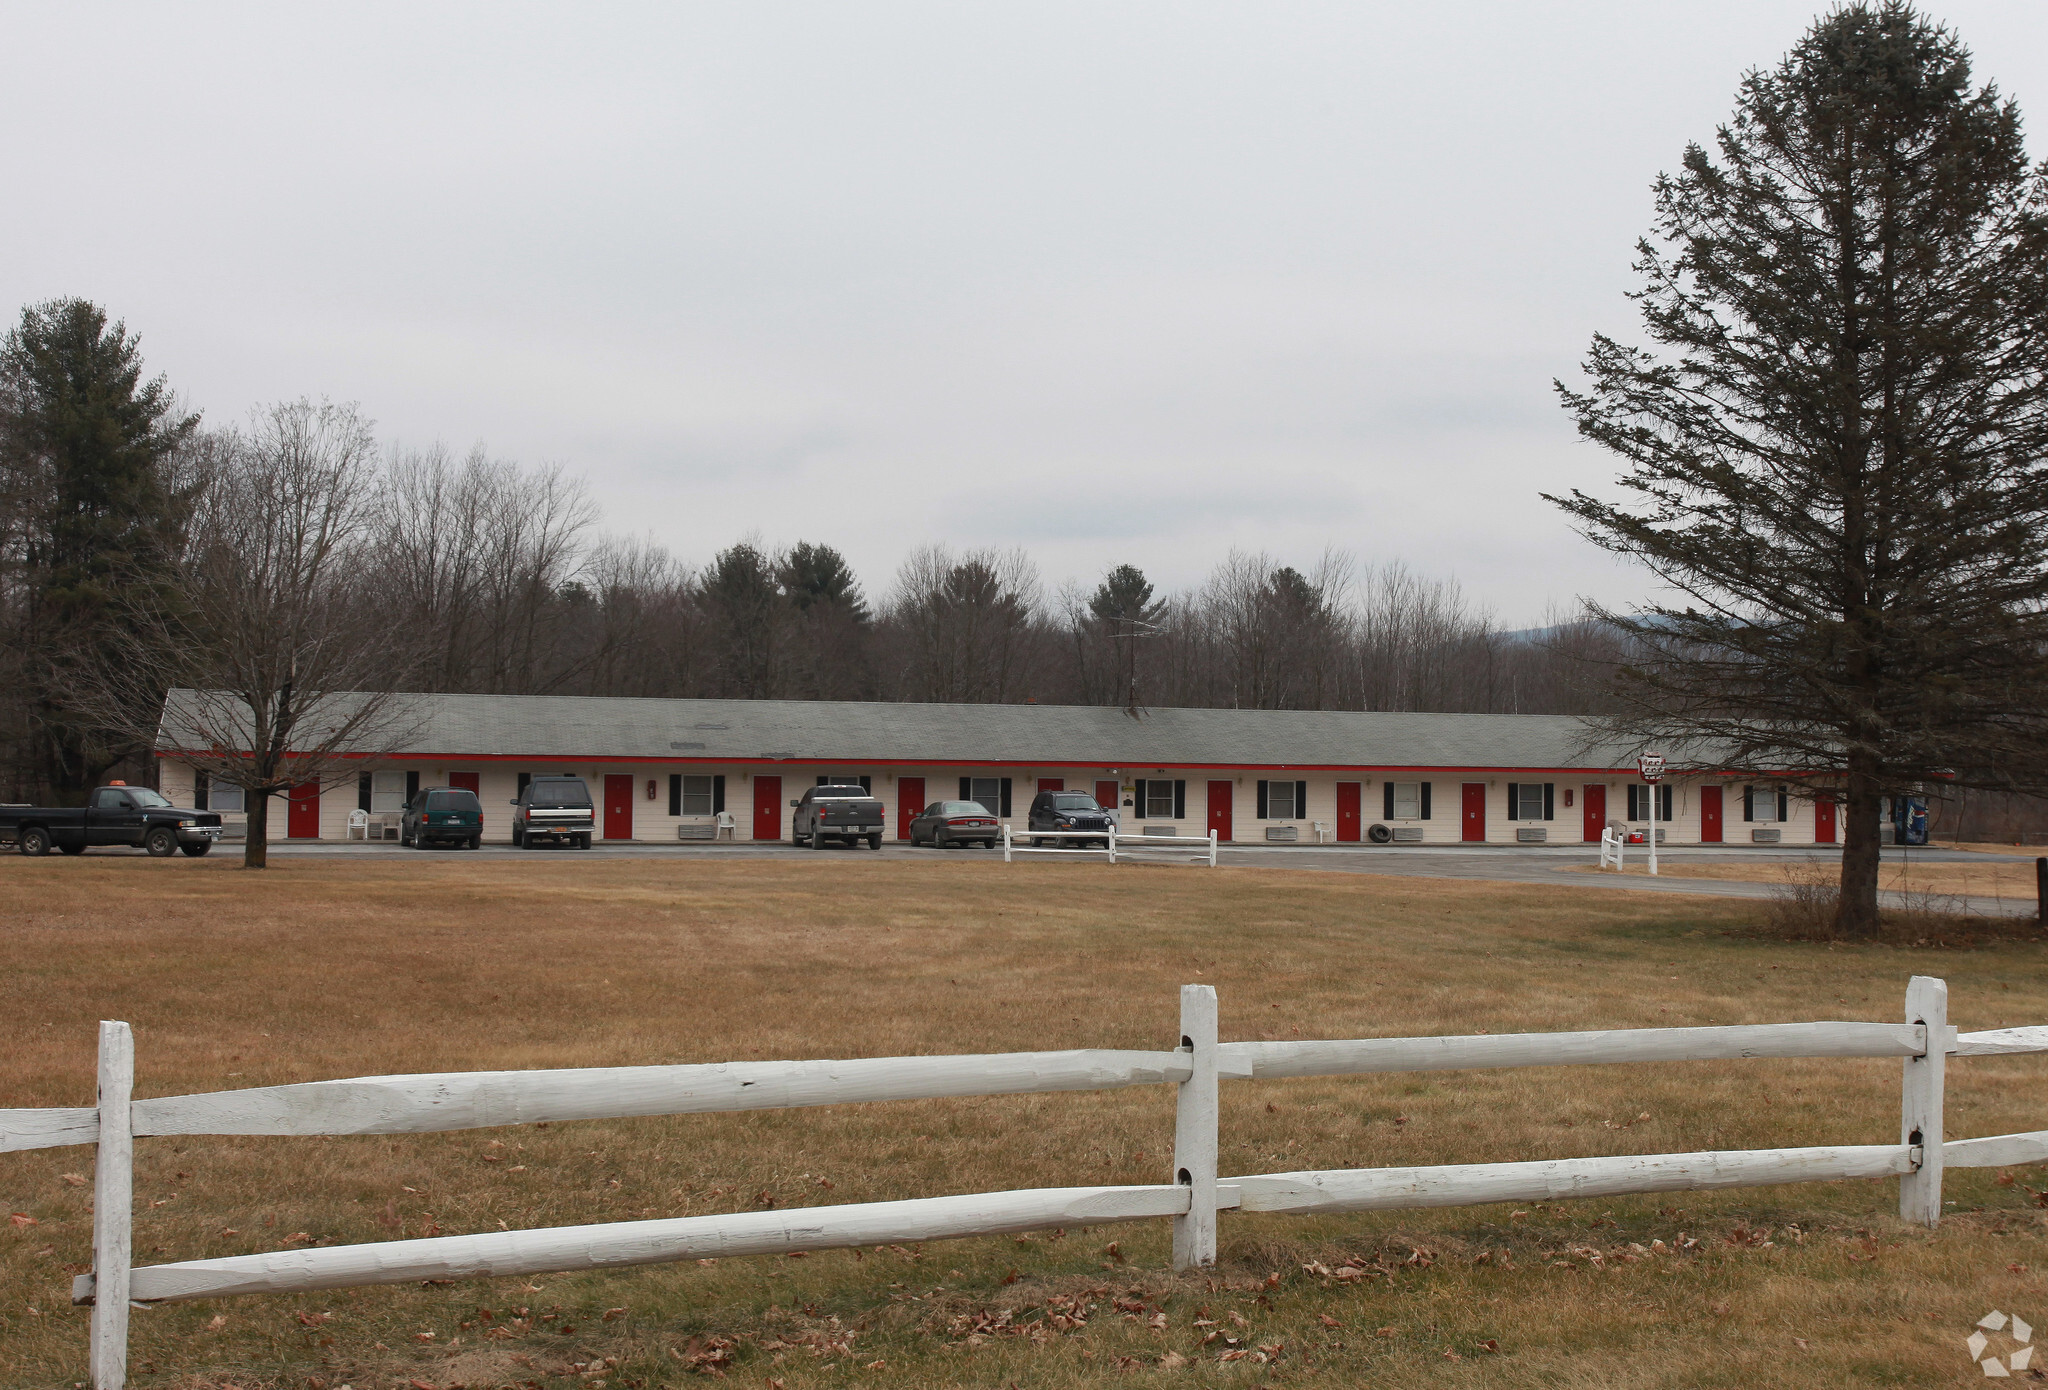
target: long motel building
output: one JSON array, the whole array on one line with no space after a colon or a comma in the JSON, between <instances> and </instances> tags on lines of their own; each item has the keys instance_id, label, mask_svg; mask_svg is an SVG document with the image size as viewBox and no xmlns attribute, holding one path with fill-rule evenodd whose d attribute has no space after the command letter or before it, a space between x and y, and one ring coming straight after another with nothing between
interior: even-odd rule
<instances>
[{"instance_id":1,"label":"long motel building","mask_svg":"<svg viewBox=\"0 0 2048 1390\"><path fill-rule=\"evenodd\" d=\"M1122 834L1216 835L1223 843L1372 844L1548 844L1597 842L1609 824L1646 832L1654 808L1659 841L1674 844L1828 844L1836 841L1835 807L1750 778L1678 773L1652 787L1637 776L1632 750L1597 748L1578 717L1434 713L1163 709L1027 705L882 703L432 694L404 697L404 746L362 751L359 773L293 788L268 818L272 838L340 841L392 823L418 788L449 785L476 791L485 809L484 839L510 842L511 803L531 776L569 774L585 779L594 798L599 838L615 842L788 841L792 802L810 785L860 783L886 804L888 836L907 840L909 820L936 800L974 800L1020 831L1037 791L1083 789L1117 810ZM158 741L160 788L172 801L221 812L231 834L246 812L240 789L209 781L184 750L211 745L183 715L191 692L170 692Z\"/></svg>"}]
</instances>

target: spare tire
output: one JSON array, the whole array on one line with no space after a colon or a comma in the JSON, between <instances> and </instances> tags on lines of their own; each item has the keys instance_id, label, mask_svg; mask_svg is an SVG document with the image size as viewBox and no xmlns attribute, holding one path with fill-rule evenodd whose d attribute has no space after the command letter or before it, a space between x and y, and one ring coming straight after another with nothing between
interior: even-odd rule
<instances>
[{"instance_id":1,"label":"spare tire","mask_svg":"<svg viewBox=\"0 0 2048 1390\"><path fill-rule=\"evenodd\" d=\"M1376 824L1370 827L1367 833L1370 841L1376 844L1386 844L1392 841L1392 830L1384 824Z\"/></svg>"}]
</instances>

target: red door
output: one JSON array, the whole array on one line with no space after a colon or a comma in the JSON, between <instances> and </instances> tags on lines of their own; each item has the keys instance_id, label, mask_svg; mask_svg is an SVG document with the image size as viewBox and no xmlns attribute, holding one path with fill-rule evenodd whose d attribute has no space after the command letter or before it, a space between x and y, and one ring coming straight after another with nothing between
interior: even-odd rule
<instances>
[{"instance_id":1,"label":"red door","mask_svg":"<svg viewBox=\"0 0 2048 1390\"><path fill-rule=\"evenodd\" d=\"M1338 842L1360 842L1362 838L1361 831L1361 814L1362 792L1361 784L1356 782L1338 782L1336 788L1337 811L1336 820L1336 838Z\"/></svg>"},{"instance_id":2,"label":"red door","mask_svg":"<svg viewBox=\"0 0 2048 1390\"><path fill-rule=\"evenodd\" d=\"M1486 784L1465 783L1462 790L1462 839L1466 842L1484 842L1487 836L1486 819Z\"/></svg>"},{"instance_id":3,"label":"red door","mask_svg":"<svg viewBox=\"0 0 2048 1390\"><path fill-rule=\"evenodd\" d=\"M899 778L897 784L899 805L898 812L898 840L908 841L910 837L910 823L924 810L925 783L923 778Z\"/></svg>"},{"instance_id":4,"label":"red door","mask_svg":"<svg viewBox=\"0 0 2048 1390\"><path fill-rule=\"evenodd\" d=\"M630 840L633 836L633 795L635 778L630 775L607 775L604 780L604 815L603 838L609 840Z\"/></svg>"},{"instance_id":5,"label":"red door","mask_svg":"<svg viewBox=\"0 0 2048 1390\"><path fill-rule=\"evenodd\" d=\"M758 841L779 841L782 837L781 778L777 776L754 776L753 838Z\"/></svg>"},{"instance_id":6,"label":"red door","mask_svg":"<svg viewBox=\"0 0 2048 1390\"><path fill-rule=\"evenodd\" d=\"M1603 784L1588 784L1583 787L1583 838L1589 842L1597 842L1602 838L1607 822L1606 802L1607 786Z\"/></svg>"},{"instance_id":7,"label":"red door","mask_svg":"<svg viewBox=\"0 0 2048 1390\"><path fill-rule=\"evenodd\" d=\"M1097 780L1094 785L1094 796L1097 804L1106 810L1113 811L1117 809L1120 796L1120 784L1113 780Z\"/></svg>"},{"instance_id":8,"label":"red door","mask_svg":"<svg viewBox=\"0 0 2048 1390\"><path fill-rule=\"evenodd\" d=\"M1724 792L1722 786L1707 786L1700 789L1701 807L1700 839L1702 843L1719 843L1723 841L1723 826Z\"/></svg>"},{"instance_id":9,"label":"red door","mask_svg":"<svg viewBox=\"0 0 2048 1390\"><path fill-rule=\"evenodd\" d=\"M1051 791L1055 792L1064 790L1064 778L1038 778L1037 783L1037 791L1042 792Z\"/></svg>"},{"instance_id":10,"label":"red door","mask_svg":"<svg viewBox=\"0 0 2048 1390\"><path fill-rule=\"evenodd\" d=\"M1836 803L1832 800L1822 797L1815 800L1814 805L1815 818L1814 843L1831 844L1836 843Z\"/></svg>"},{"instance_id":11,"label":"red door","mask_svg":"<svg viewBox=\"0 0 2048 1390\"><path fill-rule=\"evenodd\" d=\"M480 774L475 772L450 772L449 777L449 784L452 788L465 789L475 793L480 793Z\"/></svg>"},{"instance_id":12,"label":"red door","mask_svg":"<svg viewBox=\"0 0 2048 1390\"><path fill-rule=\"evenodd\" d=\"M1219 842L1232 840L1232 803L1234 791L1234 782L1227 780L1212 780L1207 783L1207 829L1214 831Z\"/></svg>"},{"instance_id":13,"label":"red door","mask_svg":"<svg viewBox=\"0 0 2048 1390\"><path fill-rule=\"evenodd\" d=\"M320 834L320 784L315 781L290 788L288 795L288 837L295 839L318 839Z\"/></svg>"}]
</instances>

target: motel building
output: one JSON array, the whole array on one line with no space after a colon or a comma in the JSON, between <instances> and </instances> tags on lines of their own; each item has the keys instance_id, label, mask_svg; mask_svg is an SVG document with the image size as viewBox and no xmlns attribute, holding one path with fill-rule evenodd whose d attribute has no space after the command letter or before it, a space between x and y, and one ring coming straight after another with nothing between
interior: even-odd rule
<instances>
[{"instance_id":1,"label":"motel building","mask_svg":"<svg viewBox=\"0 0 2048 1390\"><path fill-rule=\"evenodd\" d=\"M886 804L886 836L906 840L909 820L935 800L976 800L1020 832L1036 791L1077 788L1118 809L1123 834L1206 835L1234 844L1580 844L1598 841L1607 824L1647 830L1653 793L1660 841L1669 844L1833 844L1835 806L1791 796L1765 782L1707 775L1673 775L1653 790L1636 775L1633 750L1588 750L1584 723L1570 716L1154 708L1134 718L1117 708L1028 705L874 703L435 694L408 698L404 747L371 756L353 779L295 788L268 821L273 839L394 838L397 815L417 788L447 785L475 790L485 809L485 840L510 843L511 802L530 776L572 774L588 782L602 841L789 841L792 802L810 785L860 783ZM179 716L187 692L170 693L159 738L160 789L175 802L221 812L232 836L244 813L240 790L209 783L179 751L203 745Z\"/></svg>"}]
</instances>

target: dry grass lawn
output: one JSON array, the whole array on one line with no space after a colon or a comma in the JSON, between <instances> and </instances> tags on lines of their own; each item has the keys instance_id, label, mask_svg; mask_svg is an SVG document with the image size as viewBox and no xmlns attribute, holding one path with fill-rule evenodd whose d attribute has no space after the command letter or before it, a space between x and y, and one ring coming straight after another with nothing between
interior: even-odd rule
<instances>
[{"instance_id":1,"label":"dry grass lawn","mask_svg":"<svg viewBox=\"0 0 2048 1390\"><path fill-rule=\"evenodd\" d=\"M1969 1029L2048 1021L2048 952L2032 944L1948 952L1778 944L1740 934L1757 904L1604 891L1244 869L999 864L992 857L519 861L451 856L282 861L270 871L129 857L0 862L0 1105L90 1104L96 1019L134 1023L143 1095L384 1072L1172 1044L1181 982L1217 986L1226 1040L1897 1017L1909 973L1946 975L1956 1021ZM135 1313L134 1384L309 1390L529 1386L923 1386L1831 1387L1978 1384L1961 1339L1993 1307L2048 1327L2048 1216L2031 1196L2048 1172L1951 1174L1951 1217L1936 1235L1897 1225L1893 1181L1320 1219L1225 1215L1222 1266L1210 1276L1169 1277L1165 1222L865 1252L180 1305ZM1173 1098L1165 1088L337 1140L155 1139L138 1144L138 1264L332 1242L1075 1183L1165 1180ZM1897 1062L1811 1061L1446 1073L1225 1086L1225 1173L1896 1139ZM66 1292L88 1258L90 1150L0 1155L9 1224L0 1225L0 1385L69 1387L84 1379L85 1317ZM1951 1138L2041 1128L2046 1057L1953 1062L1947 1111Z\"/></svg>"},{"instance_id":2,"label":"dry grass lawn","mask_svg":"<svg viewBox=\"0 0 2048 1390\"><path fill-rule=\"evenodd\" d=\"M1886 861L1881 870L1880 887L1887 890L1942 896L1975 896L2032 900L2036 893L2036 874L2032 859L1986 857L1982 862L1941 862L1927 863ZM1772 884L1814 883L1831 885L1839 881L1839 864L1829 862L1771 860L1741 861L1697 861L1682 859L1663 859L1659 866L1660 877L1742 881ZM1621 872L1631 876L1647 876L1647 865L1633 853ZM1615 870L1581 865L1572 872L1614 874Z\"/></svg>"}]
</instances>

